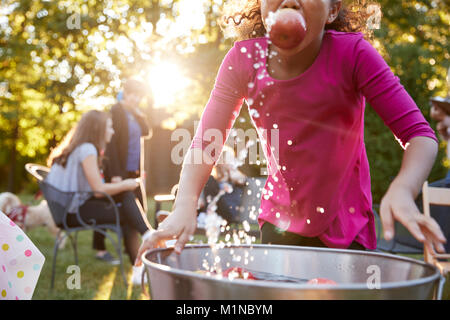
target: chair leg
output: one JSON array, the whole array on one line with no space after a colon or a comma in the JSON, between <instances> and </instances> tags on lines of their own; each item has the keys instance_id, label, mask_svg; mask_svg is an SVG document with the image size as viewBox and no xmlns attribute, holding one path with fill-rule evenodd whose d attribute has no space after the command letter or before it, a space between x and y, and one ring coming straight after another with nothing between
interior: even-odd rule
<instances>
[{"instance_id":1,"label":"chair leg","mask_svg":"<svg viewBox=\"0 0 450 320\"><path fill-rule=\"evenodd\" d=\"M52 271L51 280L51 285L50 289L53 290L54 288L55 274L56 260L59 247L60 239L59 240L58 237L55 239L55 243L53 253ZM66 237L64 236L62 239L63 239Z\"/></svg>"},{"instance_id":2,"label":"chair leg","mask_svg":"<svg viewBox=\"0 0 450 320\"><path fill-rule=\"evenodd\" d=\"M75 235L75 240L70 234L69 236L72 246L74 254L75 264L76 265L78 265L78 261L77 246L77 236L78 232L76 230Z\"/></svg>"},{"instance_id":3,"label":"chair leg","mask_svg":"<svg viewBox=\"0 0 450 320\"><path fill-rule=\"evenodd\" d=\"M157 215L156 217L157 212L161 210L161 203L158 201L155 202L154 220L154 228L156 229L158 228L158 224Z\"/></svg>"}]
</instances>

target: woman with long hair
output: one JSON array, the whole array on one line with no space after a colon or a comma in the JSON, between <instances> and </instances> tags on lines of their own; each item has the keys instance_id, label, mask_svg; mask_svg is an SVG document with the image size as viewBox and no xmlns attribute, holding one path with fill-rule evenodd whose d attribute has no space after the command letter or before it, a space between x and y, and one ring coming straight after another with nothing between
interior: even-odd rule
<instances>
[{"instance_id":1,"label":"woman with long hair","mask_svg":"<svg viewBox=\"0 0 450 320\"><path fill-rule=\"evenodd\" d=\"M113 197L118 206L126 250L131 262L135 261L140 243L139 234L143 235L143 239L150 234L151 227L141 207L136 200L133 192L138 186L136 179L125 179L119 182L105 183L102 177L101 170L102 157L103 151L114 133L111 119L107 113L93 110L84 114L76 127L72 129L59 146L52 151L48 160L48 165L52 167L45 181L63 192L78 192L82 191L93 192L97 191L105 193ZM75 212L77 208L83 221L95 220L97 224L115 223L115 215L109 204L99 192L96 196L82 195L74 199L70 205L69 212ZM69 214L67 218L68 225L72 227L78 226L79 222L74 214ZM104 248L100 248L94 239L94 248L98 249L99 253L103 254ZM140 271L135 267L133 279L138 277Z\"/></svg>"}]
</instances>

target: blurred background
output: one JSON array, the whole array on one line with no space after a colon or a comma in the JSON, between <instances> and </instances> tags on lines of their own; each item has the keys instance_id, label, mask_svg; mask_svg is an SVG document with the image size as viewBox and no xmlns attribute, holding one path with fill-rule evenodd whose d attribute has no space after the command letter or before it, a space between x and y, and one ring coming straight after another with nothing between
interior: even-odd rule
<instances>
[{"instance_id":1,"label":"blurred background","mask_svg":"<svg viewBox=\"0 0 450 320\"><path fill-rule=\"evenodd\" d=\"M218 26L223 0L217 0L74 0L66 1L24 0L20 1L2 0L0 4L0 191L10 191L16 193L33 193L39 188L23 168L25 163L32 162L44 164L49 152L63 137L85 110L92 109L108 110L115 102L123 78L137 75L149 85L153 91L155 103L152 116L154 134L145 144L148 195L166 192L178 181L180 167L170 162L170 153L176 142L170 140L172 131L177 128L185 128L194 133L194 121L198 120L209 97L217 71L224 56L233 43L233 39L226 39ZM374 32L373 43L393 70L434 128L436 123L429 118L429 99L434 96L445 97L448 93L446 81L447 70L450 66L449 40L450 30L450 14L448 0L422 1L383 1L370 1L379 4L382 12L380 28ZM371 171L374 202L378 203L399 169L403 151L390 131L368 105L365 120L365 138ZM439 155L429 179L433 181L443 178L450 164L445 155L445 143L442 141ZM252 126L247 110L244 106L234 127L247 129ZM260 175L260 167L247 164L241 170L251 176Z\"/></svg>"}]
</instances>

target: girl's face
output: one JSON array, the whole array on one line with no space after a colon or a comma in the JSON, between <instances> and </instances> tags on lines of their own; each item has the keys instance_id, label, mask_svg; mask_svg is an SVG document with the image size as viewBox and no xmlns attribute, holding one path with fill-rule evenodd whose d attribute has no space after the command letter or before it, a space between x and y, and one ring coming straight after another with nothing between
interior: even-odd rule
<instances>
[{"instance_id":1,"label":"girl's face","mask_svg":"<svg viewBox=\"0 0 450 320\"><path fill-rule=\"evenodd\" d=\"M336 1L332 0L261 0L261 12L265 28L268 29L266 21L270 12L275 13L278 9L289 8L297 10L301 14L302 14L306 22L306 35L303 41L295 48L288 50L289 52L284 51L285 53L294 54L299 52L305 48L315 40L322 35L325 25L334 21L339 12L341 0Z\"/></svg>"},{"instance_id":2,"label":"girl's face","mask_svg":"<svg viewBox=\"0 0 450 320\"><path fill-rule=\"evenodd\" d=\"M106 126L105 139L106 143L108 143L110 142L112 137L114 133L114 131L111 118L108 118L107 121Z\"/></svg>"}]
</instances>

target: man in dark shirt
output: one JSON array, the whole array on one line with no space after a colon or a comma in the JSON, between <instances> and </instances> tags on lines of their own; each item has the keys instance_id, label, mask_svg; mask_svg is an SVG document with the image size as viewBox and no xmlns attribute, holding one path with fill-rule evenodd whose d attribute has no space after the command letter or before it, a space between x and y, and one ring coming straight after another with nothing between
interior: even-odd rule
<instances>
[{"instance_id":1,"label":"man in dark shirt","mask_svg":"<svg viewBox=\"0 0 450 320\"><path fill-rule=\"evenodd\" d=\"M152 95L149 87L137 80L129 79L124 82L122 93L118 103L111 107L111 112L113 127L115 132L105 151L105 155L103 165L104 176L106 182L117 182L129 178L140 178L140 187L136 189L136 195L144 211L147 212L147 202L145 190L143 166L144 149L141 140L142 137L148 137L150 133L150 121L149 119L153 105ZM94 249L98 250L97 258L110 262L114 259L106 252L103 235L94 232ZM147 101L147 108L143 109L138 106L145 97ZM106 254L103 258L101 254Z\"/></svg>"}]
</instances>

